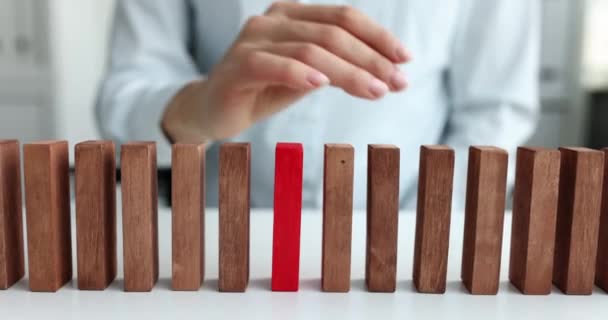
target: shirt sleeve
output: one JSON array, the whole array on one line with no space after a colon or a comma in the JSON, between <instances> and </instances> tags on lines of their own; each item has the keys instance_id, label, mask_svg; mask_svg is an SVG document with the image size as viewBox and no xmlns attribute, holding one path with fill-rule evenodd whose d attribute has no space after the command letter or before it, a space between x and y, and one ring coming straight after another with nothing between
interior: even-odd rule
<instances>
[{"instance_id":1,"label":"shirt sleeve","mask_svg":"<svg viewBox=\"0 0 608 320\"><path fill-rule=\"evenodd\" d=\"M170 158L170 144L160 128L160 121L166 105L184 85L200 76L189 50L191 36L188 5L186 0L118 0L116 6L109 55L108 70L101 84L96 109L99 126L103 136L121 143L131 140L157 141L159 164L166 164Z\"/></svg>"},{"instance_id":2,"label":"shirt sleeve","mask_svg":"<svg viewBox=\"0 0 608 320\"><path fill-rule=\"evenodd\" d=\"M540 12L539 1L517 0L466 0L458 21L453 39L451 58L447 74L447 85L452 105L444 136L442 142L453 147L456 152L453 205L456 208L464 208L468 155L468 146L473 145L492 145L506 149L509 153L508 186L512 186L514 179L515 154L518 146L524 144L534 131L539 115L538 81L537 74L539 61L539 34Z\"/></svg>"}]
</instances>

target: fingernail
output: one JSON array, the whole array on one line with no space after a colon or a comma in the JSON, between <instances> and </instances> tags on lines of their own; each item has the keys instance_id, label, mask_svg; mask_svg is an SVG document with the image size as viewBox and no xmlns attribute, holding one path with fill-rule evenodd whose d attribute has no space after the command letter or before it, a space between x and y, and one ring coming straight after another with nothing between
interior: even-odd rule
<instances>
[{"instance_id":1,"label":"fingernail","mask_svg":"<svg viewBox=\"0 0 608 320\"><path fill-rule=\"evenodd\" d=\"M370 83L369 86L369 90L372 95L376 98L378 98L384 96L389 90L388 86L383 82L377 79L373 79Z\"/></svg>"},{"instance_id":2,"label":"fingernail","mask_svg":"<svg viewBox=\"0 0 608 320\"><path fill-rule=\"evenodd\" d=\"M406 87L407 85L407 81L404 74L400 71L398 69L393 75L390 80L391 86L396 90L400 90Z\"/></svg>"},{"instance_id":3,"label":"fingernail","mask_svg":"<svg viewBox=\"0 0 608 320\"><path fill-rule=\"evenodd\" d=\"M410 60L410 55L408 51L402 46L400 46L402 45L398 46L396 50L396 54L399 60L401 61L405 61Z\"/></svg>"},{"instance_id":4,"label":"fingernail","mask_svg":"<svg viewBox=\"0 0 608 320\"><path fill-rule=\"evenodd\" d=\"M317 87L325 86L325 85L329 84L330 81L328 77L322 73L318 72L316 72L309 75L308 74L307 80L310 84L316 88Z\"/></svg>"}]
</instances>

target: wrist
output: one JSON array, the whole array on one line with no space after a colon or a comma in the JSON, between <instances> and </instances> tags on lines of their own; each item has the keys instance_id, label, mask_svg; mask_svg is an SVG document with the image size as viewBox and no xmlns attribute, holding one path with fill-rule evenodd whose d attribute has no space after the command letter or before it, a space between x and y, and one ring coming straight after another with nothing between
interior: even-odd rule
<instances>
[{"instance_id":1,"label":"wrist","mask_svg":"<svg viewBox=\"0 0 608 320\"><path fill-rule=\"evenodd\" d=\"M203 125L205 102L206 80L196 80L185 85L171 100L166 107L160 124L162 130L171 143L206 143L211 141L212 137L207 128Z\"/></svg>"}]
</instances>

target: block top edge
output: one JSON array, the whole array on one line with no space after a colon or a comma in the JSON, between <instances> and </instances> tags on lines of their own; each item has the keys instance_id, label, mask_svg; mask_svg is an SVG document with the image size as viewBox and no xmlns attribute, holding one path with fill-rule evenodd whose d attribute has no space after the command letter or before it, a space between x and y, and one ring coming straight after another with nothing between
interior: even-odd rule
<instances>
[{"instance_id":1,"label":"block top edge","mask_svg":"<svg viewBox=\"0 0 608 320\"><path fill-rule=\"evenodd\" d=\"M351 144L341 143L327 143L323 146L326 148L337 148L350 149L354 149L354 148Z\"/></svg>"},{"instance_id":2,"label":"block top edge","mask_svg":"<svg viewBox=\"0 0 608 320\"><path fill-rule=\"evenodd\" d=\"M66 145L69 143L65 140L39 140L41 141L36 141L24 144L24 146L42 146L61 145Z\"/></svg>"},{"instance_id":3,"label":"block top edge","mask_svg":"<svg viewBox=\"0 0 608 320\"><path fill-rule=\"evenodd\" d=\"M573 152L580 153L602 153L602 151L594 149L583 147L573 147L565 146L559 148L559 151Z\"/></svg>"},{"instance_id":4,"label":"block top edge","mask_svg":"<svg viewBox=\"0 0 608 320\"><path fill-rule=\"evenodd\" d=\"M303 149L303 145L300 143L281 142L279 142L276 144L276 148L279 149L286 149L301 150Z\"/></svg>"},{"instance_id":5,"label":"block top edge","mask_svg":"<svg viewBox=\"0 0 608 320\"><path fill-rule=\"evenodd\" d=\"M368 144L368 147L372 149L399 149L396 145L392 144Z\"/></svg>"}]
</instances>

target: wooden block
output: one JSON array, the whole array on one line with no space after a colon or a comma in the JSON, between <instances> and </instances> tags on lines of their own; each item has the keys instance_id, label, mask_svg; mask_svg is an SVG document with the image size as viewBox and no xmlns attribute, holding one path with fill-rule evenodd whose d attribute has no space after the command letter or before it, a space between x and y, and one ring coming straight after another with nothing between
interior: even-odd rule
<instances>
[{"instance_id":1,"label":"wooden block","mask_svg":"<svg viewBox=\"0 0 608 320\"><path fill-rule=\"evenodd\" d=\"M225 143L220 148L219 189L219 275L218 290L225 292L244 292L247 288L249 277L250 215L250 143Z\"/></svg>"},{"instance_id":2,"label":"wooden block","mask_svg":"<svg viewBox=\"0 0 608 320\"><path fill-rule=\"evenodd\" d=\"M508 155L505 150L493 147L472 146L469 150L467 186L466 193L464 234L461 277L466 288L473 294L495 295L498 291L503 231L503 224L505 208L506 186L508 159Z\"/></svg>"},{"instance_id":3,"label":"wooden block","mask_svg":"<svg viewBox=\"0 0 608 320\"><path fill-rule=\"evenodd\" d=\"M204 177L205 167L205 148L203 144L173 144L172 149L172 254L172 290L195 291L199 289L204 279L204 220L205 198Z\"/></svg>"},{"instance_id":4,"label":"wooden block","mask_svg":"<svg viewBox=\"0 0 608 320\"><path fill-rule=\"evenodd\" d=\"M297 291L299 286L300 231L301 221L302 191L303 157L303 149L301 144L293 143L278 143L276 147L275 164L274 209L273 238L272 274L271 285L272 291Z\"/></svg>"},{"instance_id":5,"label":"wooden block","mask_svg":"<svg viewBox=\"0 0 608 320\"><path fill-rule=\"evenodd\" d=\"M133 142L121 145L121 177L123 233L124 277L124 291L151 291L158 279L158 234L157 185L156 144L152 142Z\"/></svg>"},{"instance_id":6,"label":"wooden block","mask_svg":"<svg viewBox=\"0 0 608 320\"><path fill-rule=\"evenodd\" d=\"M348 292L350 288L351 260L352 217L353 211L353 186L354 164L354 149L351 145L331 144L326 144L324 150L323 210L322 278L321 283L322 290L328 292Z\"/></svg>"},{"instance_id":7,"label":"wooden block","mask_svg":"<svg viewBox=\"0 0 608 320\"><path fill-rule=\"evenodd\" d=\"M596 271L595 282L597 286L608 292L608 148L601 150L604 154L604 163L603 184L601 206L601 211L599 236L597 255Z\"/></svg>"},{"instance_id":8,"label":"wooden block","mask_svg":"<svg viewBox=\"0 0 608 320\"><path fill-rule=\"evenodd\" d=\"M553 260L555 239L560 163L560 151L551 149L520 147L517 151L515 185L513 201L509 275L510 282L524 294L537 295L545 295L550 293L552 288Z\"/></svg>"},{"instance_id":9,"label":"wooden block","mask_svg":"<svg viewBox=\"0 0 608 320\"><path fill-rule=\"evenodd\" d=\"M18 140L0 140L0 289L7 289L23 277L24 273L24 259L22 213L20 152Z\"/></svg>"},{"instance_id":10,"label":"wooden block","mask_svg":"<svg viewBox=\"0 0 608 320\"><path fill-rule=\"evenodd\" d=\"M75 148L76 220L78 288L82 290L103 290L113 281L116 275L117 264L116 247L116 167L115 146L112 141L88 141L77 144Z\"/></svg>"},{"instance_id":11,"label":"wooden block","mask_svg":"<svg viewBox=\"0 0 608 320\"><path fill-rule=\"evenodd\" d=\"M32 291L40 291L55 292L72 278L70 202L68 148L68 141L42 141L24 145L24 165L28 254L29 286Z\"/></svg>"},{"instance_id":12,"label":"wooden block","mask_svg":"<svg viewBox=\"0 0 608 320\"><path fill-rule=\"evenodd\" d=\"M560 148L561 162L555 247L553 274L553 283L566 294L588 295L592 293L594 283L597 252L604 165L604 155L601 151L583 148Z\"/></svg>"},{"instance_id":13,"label":"wooden block","mask_svg":"<svg viewBox=\"0 0 608 320\"><path fill-rule=\"evenodd\" d=\"M366 286L370 292L394 292L396 288L397 241L398 231L399 189L400 157L400 151L398 147L391 145L368 145L367 205L366 259L365 272Z\"/></svg>"},{"instance_id":14,"label":"wooden block","mask_svg":"<svg viewBox=\"0 0 608 320\"><path fill-rule=\"evenodd\" d=\"M454 151L446 146L422 146L420 152L420 165L419 176L414 256L413 275L413 282L418 291L424 293L444 293L446 288L447 265L453 181L454 161Z\"/></svg>"}]
</instances>

